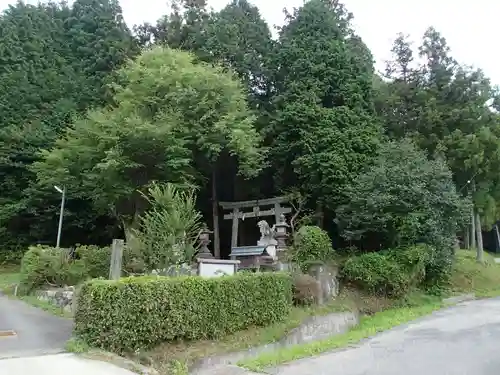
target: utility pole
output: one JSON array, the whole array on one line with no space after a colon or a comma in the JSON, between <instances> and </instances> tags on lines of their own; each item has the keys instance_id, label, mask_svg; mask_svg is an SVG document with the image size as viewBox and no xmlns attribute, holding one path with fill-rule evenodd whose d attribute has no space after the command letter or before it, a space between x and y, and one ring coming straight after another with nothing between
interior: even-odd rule
<instances>
[{"instance_id":1,"label":"utility pole","mask_svg":"<svg viewBox=\"0 0 500 375\"><path fill-rule=\"evenodd\" d=\"M66 194L66 189L64 186L62 189L57 186L53 186L58 192L62 194L61 200L60 211L58 229L56 245L56 249L60 247L60 242L62 229L64 210Z\"/></svg>"}]
</instances>

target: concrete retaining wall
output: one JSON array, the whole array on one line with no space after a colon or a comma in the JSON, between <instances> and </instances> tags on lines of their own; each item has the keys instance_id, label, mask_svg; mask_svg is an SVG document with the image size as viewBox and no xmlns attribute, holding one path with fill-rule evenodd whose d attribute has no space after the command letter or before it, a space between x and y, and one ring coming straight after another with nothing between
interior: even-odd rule
<instances>
[{"instance_id":1,"label":"concrete retaining wall","mask_svg":"<svg viewBox=\"0 0 500 375\"><path fill-rule=\"evenodd\" d=\"M289 333L286 337L277 342L229 354L208 357L198 361L192 368L190 373L200 375L210 373L212 367L223 365L234 365L240 360L254 357L266 352L277 350L286 347L319 340L347 332L350 328L358 324L359 320L358 315L352 312L345 312L343 313L334 313L322 316L311 317Z\"/></svg>"}]
</instances>

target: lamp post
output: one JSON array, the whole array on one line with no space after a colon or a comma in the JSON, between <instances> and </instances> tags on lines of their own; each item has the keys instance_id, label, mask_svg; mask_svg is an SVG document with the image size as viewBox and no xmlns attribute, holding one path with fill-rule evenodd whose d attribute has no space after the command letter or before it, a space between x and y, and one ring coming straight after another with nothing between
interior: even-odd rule
<instances>
[{"instance_id":1,"label":"lamp post","mask_svg":"<svg viewBox=\"0 0 500 375\"><path fill-rule=\"evenodd\" d=\"M209 249L208 250L208 246L210 243L210 234L213 234L213 231L211 231L204 225L201 230L199 234L199 238L200 248L197 258L212 259L214 258Z\"/></svg>"},{"instance_id":2,"label":"lamp post","mask_svg":"<svg viewBox=\"0 0 500 375\"><path fill-rule=\"evenodd\" d=\"M59 186L54 186L55 190L62 194L61 201L60 212L58 228L57 239L56 244L56 248L60 248L60 243L62 228L63 219L64 209L66 194L66 189L63 185L63 188L57 187Z\"/></svg>"},{"instance_id":3,"label":"lamp post","mask_svg":"<svg viewBox=\"0 0 500 375\"><path fill-rule=\"evenodd\" d=\"M290 226L286 223L286 219L284 214L281 214L279 218L279 222L274 225L275 229L275 236L277 243L277 250L281 250L282 251L286 249L286 240L288 236L288 235L287 231Z\"/></svg>"}]
</instances>

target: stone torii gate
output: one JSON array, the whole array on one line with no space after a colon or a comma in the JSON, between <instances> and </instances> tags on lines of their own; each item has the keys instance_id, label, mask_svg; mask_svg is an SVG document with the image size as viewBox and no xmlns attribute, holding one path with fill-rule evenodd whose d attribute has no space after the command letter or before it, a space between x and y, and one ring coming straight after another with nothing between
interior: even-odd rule
<instances>
[{"instance_id":1,"label":"stone torii gate","mask_svg":"<svg viewBox=\"0 0 500 375\"><path fill-rule=\"evenodd\" d=\"M282 207L281 204L289 201L286 197L277 197L259 200L233 202L219 202L219 205L226 211L231 210L231 212L223 214L223 219L227 220L232 219L232 226L231 247L238 247L238 232L239 220L241 219L257 217L262 217L275 216L275 223L278 223L281 214L291 213L292 209L288 207ZM260 209L264 206L271 206L273 207L262 210ZM248 208L252 208L252 211L249 211Z\"/></svg>"}]
</instances>

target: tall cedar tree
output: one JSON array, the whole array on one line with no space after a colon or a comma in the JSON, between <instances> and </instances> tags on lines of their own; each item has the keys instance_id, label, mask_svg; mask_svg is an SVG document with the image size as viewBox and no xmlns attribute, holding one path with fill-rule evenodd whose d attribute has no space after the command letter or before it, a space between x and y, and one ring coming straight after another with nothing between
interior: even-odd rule
<instances>
[{"instance_id":1,"label":"tall cedar tree","mask_svg":"<svg viewBox=\"0 0 500 375\"><path fill-rule=\"evenodd\" d=\"M139 49L128 27L125 23L118 0L77 0L72 5L71 12L65 23L68 43L71 49L73 65L83 79L82 90L79 94L80 98L81 109L86 110L90 106L103 106L107 97L107 87L111 80L112 72L122 66L125 61L139 53Z\"/></svg>"},{"instance_id":2,"label":"tall cedar tree","mask_svg":"<svg viewBox=\"0 0 500 375\"><path fill-rule=\"evenodd\" d=\"M310 199L331 210L344 201L345 188L373 156L380 141L381 132L374 115L373 97L372 93L373 67L371 54L359 37L354 34L350 27L351 16L339 1L312 0L287 16L287 24L281 29L274 62L276 93L274 98L275 114L268 130L268 136L272 143L272 163L281 178L281 187L299 186Z\"/></svg>"}]
</instances>

